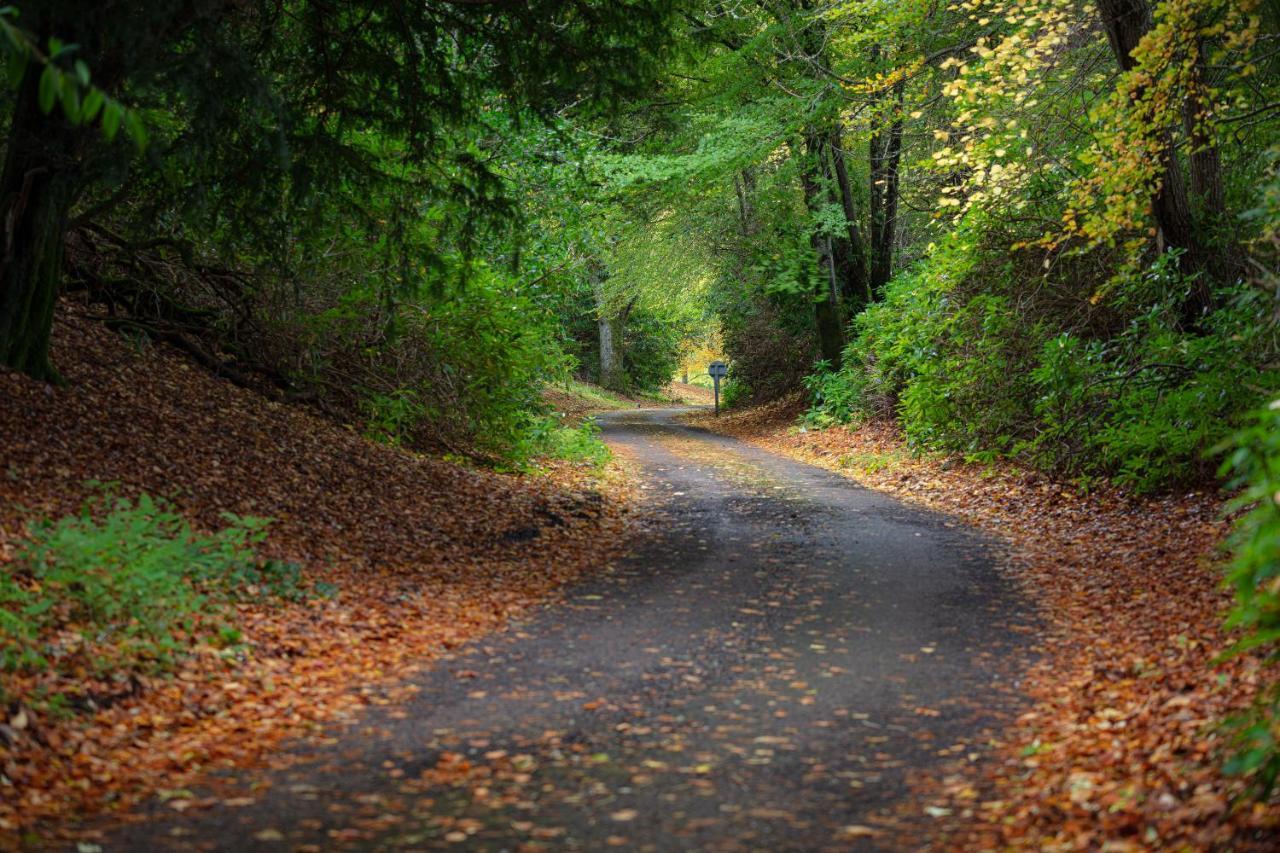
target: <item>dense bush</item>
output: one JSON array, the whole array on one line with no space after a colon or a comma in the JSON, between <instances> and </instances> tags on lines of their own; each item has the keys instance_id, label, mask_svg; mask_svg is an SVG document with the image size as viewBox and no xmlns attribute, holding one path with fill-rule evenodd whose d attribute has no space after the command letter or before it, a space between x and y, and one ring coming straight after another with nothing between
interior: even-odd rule
<instances>
[{"instance_id":1,"label":"dense bush","mask_svg":"<svg viewBox=\"0 0 1280 853\"><path fill-rule=\"evenodd\" d=\"M731 375L728 379L722 381L720 391L720 407L727 409L743 407L756 398L750 386Z\"/></svg>"},{"instance_id":2,"label":"dense bush","mask_svg":"<svg viewBox=\"0 0 1280 853\"><path fill-rule=\"evenodd\" d=\"M726 305L722 312L724 350L733 365L733 382L737 387L737 402L772 400L795 391L811 368L815 354L811 316L812 309L805 300L783 294L772 296L761 293L733 294L733 304Z\"/></svg>"},{"instance_id":3,"label":"dense bush","mask_svg":"<svg viewBox=\"0 0 1280 853\"><path fill-rule=\"evenodd\" d=\"M524 448L529 414L540 410L540 390L546 383L567 377L572 362L559 346L557 323L504 275L483 265L472 265L465 281L454 279L392 299L374 284L352 291L350 284L314 282L300 300L281 296L265 301L260 308L262 325L269 331L256 346L261 358L286 371L296 386L315 389L328 407L363 422L369 438L421 448L442 448L504 458Z\"/></svg>"},{"instance_id":4,"label":"dense bush","mask_svg":"<svg viewBox=\"0 0 1280 853\"><path fill-rule=\"evenodd\" d=\"M814 400L811 422L847 422L872 417L897 417L911 446L956 452L981 460L1013 455L1045 468L1078 476L1107 475L1143 491L1209 475L1205 453L1225 437L1268 388L1262 365L1273 348L1271 334L1255 320L1264 310L1261 293L1250 287L1219 288L1216 310L1191 331L1180 328L1177 307L1190 285L1176 270L1174 254L1165 255L1140 275L1117 282L1107 310L1082 310L1092 305L1085 290L1071 294L1073 267L1062 272L1063 282L1035 280L1015 256L993 249L1007 240L993 241L976 216L921 263L892 280L883 300L857 316L842 371L819 371L807 381ZM1072 299L1082 309L1075 313L1062 309Z\"/></svg>"},{"instance_id":5,"label":"dense bush","mask_svg":"<svg viewBox=\"0 0 1280 853\"><path fill-rule=\"evenodd\" d=\"M163 502L144 495L134 501L122 498L89 505L80 515L36 524L18 546L16 570L0 574L0 661L6 669L53 669L70 672L81 666L101 675L119 667L158 670L168 668L185 647L204 642L237 642L227 604L247 596L301 597L300 570L295 564L259 559L254 550L265 538L269 520L226 514L227 527L210 535L199 534Z\"/></svg>"},{"instance_id":6,"label":"dense bush","mask_svg":"<svg viewBox=\"0 0 1280 853\"><path fill-rule=\"evenodd\" d=\"M1179 332L1169 302L1157 303L1112 340L1085 342L1064 333L1048 343L1032 375L1039 395L1035 406L1037 434L1027 445L1035 458L1069 470L1113 475L1118 481L1146 491L1211 474L1208 452L1224 438L1266 391L1269 380L1261 366L1270 337L1255 321L1261 309L1259 292L1243 288L1219 293L1221 308L1204 320L1202 332ZM1083 458L1067 458L1073 448L1079 448Z\"/></svg>"},{"instance_id":7,"label":"dense bush","mask_svg":"<svg viewBox=\"0 0 1280 853\"><path fill-rule=\"evenodd\" d=\"M531 415L521 444L511 456L515 461L513 468L517 470L530 470L533 466L532 460L549 457L599 467L613 458L609 448L600 438L600 429L593 420L587 419L576 425L563 424L555 415Z\"/></svg>"}]
</instances>

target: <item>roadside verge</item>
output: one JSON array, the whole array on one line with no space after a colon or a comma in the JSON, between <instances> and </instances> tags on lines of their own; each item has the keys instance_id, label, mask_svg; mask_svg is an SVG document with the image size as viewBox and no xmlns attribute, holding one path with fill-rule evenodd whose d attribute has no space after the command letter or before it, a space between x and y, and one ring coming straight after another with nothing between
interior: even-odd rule
<instances>
[{"instance_id":1,"label":"roadside verge","mask_svg":"<svg viewBox=\"0 0 1280 853\"><path fill-rule=\"evenodd\" d=\"M958 760L935 778L919 781L919 799L908 806L935 817L929 844L946 848L1044 847L1130 849L1161 847L1272 849L1280 837L1280 808L1241 799L1242 784L1220 773L1224 741L1214 724L1250 703L1259 685L1260 662L1246 655L1221 664L1215 660L1229 642L1220 625L1231 598L1221 586L1216 547L1227 531L1218 494L1194 491L1144 500L1106 489L1086 495L1042 475L1012 466L987 467L910 454L893 428L883 424L812 431L794 427L802 405L794 400L716 418L701 413L685 416L688 422L848 476L867 486L958 517L1011 543L1006 572L1039 607L1047 632L1036 640L1040 656L1023 678L1032 707L1007 730L994 735L994 759L977 763Z\"/></svg>"}]
</instances>

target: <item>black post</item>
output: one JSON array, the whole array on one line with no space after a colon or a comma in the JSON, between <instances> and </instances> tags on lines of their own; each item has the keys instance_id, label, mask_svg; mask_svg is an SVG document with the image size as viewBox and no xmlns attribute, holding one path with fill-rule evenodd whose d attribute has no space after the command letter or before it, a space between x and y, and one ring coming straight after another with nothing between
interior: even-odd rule
<instances>
[{"instance_id":1,"label":"black post","mask_svg":"<svg viewBox=\"0 0 1280 853\"><path fill-rule=\"evenodd\" d=\"M716 417L718 417L719 411L719 388L720 380L719 376L713 377L715 408L714 413Z\"/></svg>"}]
</instances>

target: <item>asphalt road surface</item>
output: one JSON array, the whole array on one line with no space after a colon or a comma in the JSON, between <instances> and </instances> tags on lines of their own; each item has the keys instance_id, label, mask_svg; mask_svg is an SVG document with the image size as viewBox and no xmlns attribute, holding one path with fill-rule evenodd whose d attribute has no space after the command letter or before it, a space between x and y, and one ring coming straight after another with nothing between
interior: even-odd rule
<instances>
[{"instance_id":1,"label":"asphalt road surface","mask_svg":"<svg viewBox=\"0 0 1280 853\"><path fill-rule=\"evenodd\" d=\"M331 746L307 748L295 767L243 779L253 794L237 807L223 805L180 815L158 804L145 823L116 829L103 849L486 849L806 850L897 847L900 826L927 827L950 816L927 813L912 784L944 762L981 755L984 729L998 726L1017 705L1016 677L1029 610L995 569L990 542L943 516L914 509L831 473L678 424L673 411L645 410L603 417L604 437L641 470L648 522L631 554L616 566L506 629L459 651L421 677L416 698L394 711L372 710L356 724L335 728Z\"/></svg>"}]
</instances>

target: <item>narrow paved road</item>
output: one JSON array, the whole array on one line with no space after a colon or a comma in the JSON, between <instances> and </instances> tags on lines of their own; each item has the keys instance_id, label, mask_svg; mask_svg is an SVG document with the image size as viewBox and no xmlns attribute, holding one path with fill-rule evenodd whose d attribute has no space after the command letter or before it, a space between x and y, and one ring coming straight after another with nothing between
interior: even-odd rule
<instances>
[{"instance_id":1,"label":"narrow paved road","mask_svg":"<svg viewBox=\"0 0 1280 853\"><path fill-rule=\"evenodd\" d=\"M254 794L254 803L177 816L158 806L153 821L117 832L106 850L202 846L222 850L357 847L516 849L531 843L558 849L847 849L852 846L892 846L890 834L874 834L894 812L932 821L912 800L908 780L950 758L982 750L973 739L1012 702L1004 678L1023 647L1011 625L1025 609L994 569L986 543L943 517L913 509L838 476L674 423L671 411L644 410L604 418L606 439L640 466L654 521L637 549L611 573L571 590L564 600L447 660L422 679L417 699L393 712L375 712Z\"/></svg>"}]
</instances>

